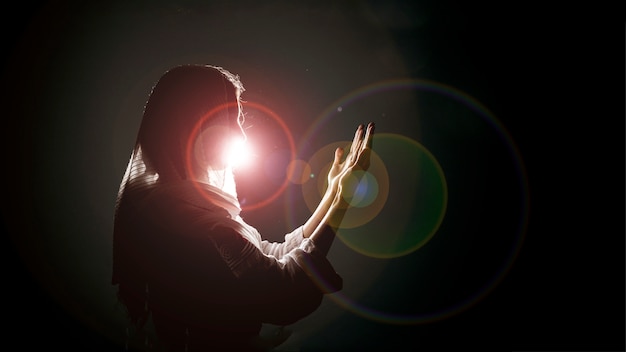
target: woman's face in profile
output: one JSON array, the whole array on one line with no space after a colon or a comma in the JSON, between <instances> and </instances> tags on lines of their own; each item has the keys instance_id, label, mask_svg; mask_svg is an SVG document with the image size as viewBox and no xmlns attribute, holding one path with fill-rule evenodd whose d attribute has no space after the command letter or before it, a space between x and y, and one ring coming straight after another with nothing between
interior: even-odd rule
<instances>
[{"instance_id":1,"label":"woman's face in profile","mask_svg":"<svg viewBox=\"0 0 626 352\"><path fill-rule=\"evenodd\" d=\"M241 150L246 140L246 136L242 125L243 119L243 115L240 109L237 109L237 114L227 114L224 119L217 117L217 120L223 121L227 119L227 124L212 124L200 131L194 144L194 155L201 168L210 168L216 170L220 170L230 166L236 166L237 160L241 155ZM234 115L238 118L229 118Z\"/></svg>"}]
</instances>

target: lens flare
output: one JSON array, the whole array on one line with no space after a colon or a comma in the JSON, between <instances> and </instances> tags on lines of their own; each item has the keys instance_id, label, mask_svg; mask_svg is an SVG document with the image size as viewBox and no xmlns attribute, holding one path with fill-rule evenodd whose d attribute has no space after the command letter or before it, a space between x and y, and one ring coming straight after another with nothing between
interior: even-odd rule
<instances>
[{"instance_id":1,"label":"lens flare","mask_svg":"<svg viewBox=\"0 0 626 352\"><path fill-rule=\"evenodd\" d=\"M296 159L291 161L287 167L287 176L290 181L294 184L303 184L311 179L311 167L305 160Z\"/></svg>"},{"instance_id":2,"label":"lens flare","mask_svg":"<svg viewBox=\"0 0 626 352\"><path fill-rule=\"evenodd\" d=\"M366 171L360 170L356 170L349 176L343 191L343 195L345 199L351 207L363 208L371 204L376 200L378 193L378 183L376 177L372 174Z\"/></svg>"},{"instance_id":3,"label":"lens flare","mask_svg":"<svg viewBox=\"0 0 626 352\"><path fill-rule=\"evenodd\" d=\"M339 112L343 121L353 115L381 116L401 133L375 134L373 149L382 159L390 180L383 182L377 176L378 199L382 188L389 187L387 203L382 211L360 228L341 228L338 233L337 251L353 250L365 255L346 254L351 257L349 262L338 261L336 268L345 275L343 290L328 296L331 300L352 313L371 320L392 324L421 324L445 319L468 309L488 295L503 279L514 262L523 243L527 226L529 205L528 182L525 166L514 141L499 120L481 102L456 88L432 81L404 79L376 82L348 93L329 105L312 124L302 139L298 149L304 151L321 142L327 129L337 121ZM319 198L319 188L323 188L325 169L316 156L309 161L312 168L311 181L302 185L302 192L307 204ZM365 175L358 182L353 180L352 211L360 209L358 205L368 199L361 195L377 193L370 177ZM325 161L330 158L332 148L318 147ZM286 206L287 219L293 222L294 209ZM317 285L325 286L324 282L316 277Z\"/></svg>"},{"instance_id":4,"label":"lens flare","mask_svg":"<svg viewBox=\"0 0 626 352\"><path fill-rule=\"evenodd\" d=\"M231 141L229 146L226 151L225 159L227 164L234 168L240 169L248 167L251 163L253 159L252 149L248 142L241 138L236 138Z\"/></svg>"},{"instance_id":5,"label":"lens flare","mask_svg":"<svg viewBox=\"0 0 626 352\"><path fill-rule=\"evenodd\" d=\"M256 131L264 129L260 128L247 132L248 137L247 141L249 158L243 160L254 161L255 171L264 171L268 187L258 187L259 182L258 173L254 175L247 171L248 177L255 177L247 180L253 184L247 188L249 199L240 199L243 212L265 207L282 195L289 185L290 181L287 176L287 168L291 160L295 160L296 148L291 131L279 115L265 106L254 102L246 101L242 103L248 115L257 116L257 120L267 119L266 125L276 126L273 137L285 142L286 146L275 148L274 142L267 140L267 134L262 139ZM238 182L238 187L248 185L243 174ZM251 145L255 146L252 151ZM253 138L255 133L257 138Z\"/></svg>"},{"instance_id":6,"label":"lens flare","mask_svg":"<svg viewBox=\"0 0 626 352\"><path fill-rule=\"evenodd\" d=\"M436 158L422 145L414 140L402 135L386 133L379 133L374 138L374 149L383 162L385 170L389 175L385 178L384 191L388 206L378 210L367 224L367 228L352 226L340 227L338 237L348 246L359 253L376 258L394 258L407 255L417 250L430 241L437 232L445 216L448 199L448 190L445 176ZM353 189L351 197L347 200L353 207L346 216L353 215L357 219L366 218L368 205L375 201L379 193L378 178L368 172L361 172L348 181L348 186ZM375 168L380 167L376 160Z\"/></svg>"}]
</instances>

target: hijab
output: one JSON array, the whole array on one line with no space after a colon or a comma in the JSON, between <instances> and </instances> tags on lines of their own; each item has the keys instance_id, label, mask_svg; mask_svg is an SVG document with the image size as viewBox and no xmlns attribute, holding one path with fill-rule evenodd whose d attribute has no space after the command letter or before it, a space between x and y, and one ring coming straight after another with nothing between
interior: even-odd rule
<instances>
[{"instance_id":1,"label":"hijab","mask_svg":"<svg viewBox=\"0 0 626 352\"><path fill-rule=\"evenodd\" d=\"M204 132L213 128L228 128L235 119L241 119L240 95L244 90L239 77L220 67L208 65L180 65L164 73L153 88L145 106L136 141L119 187L115 208L113 242L113 265L112 284L118 285L118 298L126 306L132 322L141 327L146 322L148 313L145 304L147 293L147 283L135 264L137 255L141 255L141 244L130 240L133 236L133 205L155 189L194 181L194 175L203 164L198 160L203 158L210 165L218 157L216 141ZM205 196L205 200L227 210L230 218L243 222L239 216L240 208L234 187L234 179L231 168L209 168L207 172L209 184L202 184L198 190ZM242 231L250 237L257 237L249 231Z\"/></svg>"}]
</instances>

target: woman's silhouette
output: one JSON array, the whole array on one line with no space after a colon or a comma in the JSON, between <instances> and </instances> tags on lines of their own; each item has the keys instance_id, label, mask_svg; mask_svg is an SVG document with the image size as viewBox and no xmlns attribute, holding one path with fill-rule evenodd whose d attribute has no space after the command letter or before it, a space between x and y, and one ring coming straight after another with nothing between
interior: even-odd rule
<instances>
[{"instance_id":1,"label":"woman's silhouette","mask_svg":"<svg viewBox=\"0 0 626 352\"><path fill-rule=\"evenodd\" d=\"M344 157L342 148L337 149L328 177L328 186L317 208L304 224L286 235L284 242L270 242L262 239L258 231L241 218L232 168L224 157L232 140L245 138L240 97L244 89L238 77L220 67L205 65L182 65L167 71L154 87L146 105L135 145L119 190L115 212L112 283L118 286L118 299L125 306L130 322L140 332L151 318L160 348L166 351L218 351L222 350L253 351L266 350L281 342L261 339L259 333L262 323L281 325L291 324L313 312L319 305L324 294L341 289L342 281L326 258L335 230L348 207L342 196L343 183L354 169L366 165L374 124L358 127L350 150Z\"/></svg>"}]
</instances>

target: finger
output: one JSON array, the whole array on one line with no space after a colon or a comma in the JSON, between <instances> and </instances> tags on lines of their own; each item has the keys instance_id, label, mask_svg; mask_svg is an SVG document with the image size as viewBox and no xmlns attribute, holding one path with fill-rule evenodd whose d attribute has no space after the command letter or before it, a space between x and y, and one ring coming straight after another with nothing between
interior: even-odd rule
<instances>
[{"instance_id":1,"label":"finger","mask_svg":"<svg viewBox=\"0 0 626 352\"><path fill-rule=\"evenodd\" d=\"M339 147L335 149L334 160L333 164L336 165L340 163L343 155L343 148Z\"/></svg>"},{"instance_id":2,"label":"finger","mask_svg":"<svg viewBox=\"0 0 626 352\"><path fill-rule=\"evenodd\" d=\"M357 154L360 159L360 154L364 152L367 148L371 148L371 135L373 128L373 124L369 123L365 132L365 134L361 140L359 142L357 146Z\"/></svg>"},{"instance_id":3,"label":"finger","mask_svg":"<svg viewBox=\"0 0 626 352\"><path fill-rule=\"evenodd\" d=\"M364 126L362 123L360 126L360 132L358 136L358 140L356 141L355 154L355 158L358 158L358 156L361 152L364 139Z\"/></svg>"},{"instance_id":4,"label":"finger","mask_svg":"<svg viewBox=\"0 0 626 352\"><path fill-rule=\"evenodd\" d=\"M358 148L359 142L362 138L363 130L363 126L364 125L360 124L357 129L355 133L353 141L350 149L350 153L354 153L358 151Z\"/></svg>"},{"instance_id":5,"label":"finger","mask_svg":"<svg viewBox=\"0 0 626 352\"><path fill-rule=\"evenodd\" d=\"M374 122L370 122L367 127L367 129L365 135L363 139L364 141L362 145L363 150L367 148L371 149L372 145L372 136L374 132L375 126Z\"/></svg>"},{"instance_id":6,"label":"finger","mask_svg":"<svg viewBox=\"0 0 626 352\"><path fill-rule=\"evenodd\" d=\"M368 170L370 163L370 159L372 143L372 137L375 126L373 122L370 122L367 127L362 143L360 147L358 156L357 165L364 170Z\"/></svg>"}]
</instances>

